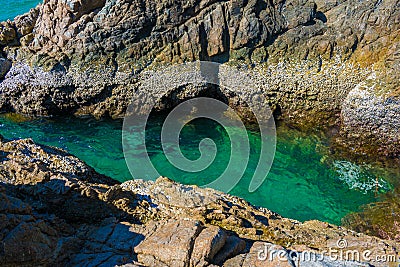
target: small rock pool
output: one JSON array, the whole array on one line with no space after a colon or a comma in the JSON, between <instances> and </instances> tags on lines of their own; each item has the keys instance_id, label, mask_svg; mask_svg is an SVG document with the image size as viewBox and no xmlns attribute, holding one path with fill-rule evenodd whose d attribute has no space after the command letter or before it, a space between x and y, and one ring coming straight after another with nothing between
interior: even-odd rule
<instances>
[{"instance_id":1,"label":"small rock pool","mask_svg":"<svg viewBox=\"0 0 400 267\"><path fill-rule=\"evenodd\" d=\"M329 140L321 134L306 134L282 125L277 128L277 150L272 168L262 186L252 193L248 193L248 187L258 161L260 138L257 132L248 131L251 149L250 160L244 175L240 181L230 193L241 197L255 205L265 207L287 217L302 221L314 219L340 224L345 215L359 210L362 205L377 201L379 197L392 190L400 176L394 177L384 169L370 164L359 164L340 158L335 158L330 155L328 145ZM0 118L0 134L9 139L32 138L35 142L62 148L75 155L93 167L99 172L121 181L132 179L124 158L122 146L122 120L96 120L92 118L51 118L29 119L14 114L2 114ZM148 122L146 135L147 147L151 159L158 172L181 183L203 185L218 177L228 164L230 149L230 141L225 130L215 122L205 119L196 119L184 127L180 137L180 142L183 155L193 160L201 156L198 148L199 142L205 138L211 138L216 143L218 151L216 158L208 168L198 173L188 173L177 169L168 162L162 150L160 136L164 116L155 116Z\"/></svg>"}]
</instances>

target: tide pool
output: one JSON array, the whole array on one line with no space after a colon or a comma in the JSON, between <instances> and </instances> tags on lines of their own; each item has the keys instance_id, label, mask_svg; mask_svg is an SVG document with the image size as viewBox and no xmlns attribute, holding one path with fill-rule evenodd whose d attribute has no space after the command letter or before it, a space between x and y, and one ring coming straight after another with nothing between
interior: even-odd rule
<instances>
[{"instance_id":1,"label":"tide pool","mask_svg":"<svg viewBox=\"0 0 400 267\"><path fill-rule=\"evenodd\" d=\"M351 212L358 211L361 205L375 202L380 195L392 190L393 177L388 177L383 170L366 164L359 164L343 159L334 159L328 156L328 140L320 135L305 134L283 125L277 128L277 150L272 168L261 187L253 193L248 192L248 186L258 162L260 147L260 135L255 131L246 131L250 142L251 151L249 163L242 179L230 193L243 198L255 205L265 207L282 215L302 221L314 219L340 224L342 217ZM92 118L44 118L25 121L21 116L9 115L0 115L0 132L6 139L32 138L35 142L62 148L75 155L93 167L99 172L123 182L132 178L125 162L122 147L122 120L96 120ZM218 151L215 159L208 168L198 173L190 173L179 170L170 164L163 153L160 135L164 116L157 115L148 122L146 134L147 148L150 158L159 173L181 183L203 185L215 180L227 166L230 153L230 143L225 129L215 122L205 119L196 119L184 127L180 136L180 145L183 155L192 160L201 156L198 148L199 142L205 138L210 138L215 142Z\"/></svg>"}]
</instances>

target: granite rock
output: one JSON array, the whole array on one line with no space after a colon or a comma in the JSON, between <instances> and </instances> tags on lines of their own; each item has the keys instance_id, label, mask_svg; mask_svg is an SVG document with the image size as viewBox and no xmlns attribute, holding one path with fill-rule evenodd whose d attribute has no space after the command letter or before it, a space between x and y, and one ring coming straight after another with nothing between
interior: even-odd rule
<instances>
[{"instance_id":1,"label":"granite rock","mask_svg":"<svg viewBox=\"0 0 400 267\"><path fill-rule=\"evenodd\" d=\"M11 69L0 83L0 111L12 111L31 115L80 114L91 114L97 117L122 117L145 76L141 73L169 64L198 60L225 62L241 67L258 66L266 71L259 83L264 91L263 99L269 102L276 115L299 126L309 128L316 124L320 126L342 126L340 140L346 147L361 147L355 150L398 158L398 145L385 137L399 127L398 123L381 125L374 119L373 132L366 124L359 128L353 126L359 117L365 116L364 109L356 109L360 114L349 113L349 109L343 109L343 101L355 95L349 93L372 73L374 78L368 85L374 98L381 99L379 103L366 102L362 105L385 105L383 98L398 103L400 74L399 31L399 0L367 1L312 1L308 0L272 1L257 0L251 1L234 0L226 1L203 0L195 1L154 2L143 0L61 1L51 0L39 5L24 15L16 17L14 21L0 22L0 50L12 63ZM242 109L244 101L230 101L238 110ZM373 107L366 113L379 117L379 111ZM283 75L275 75L268 73L272 68ZM375 136L370 140L365 131ZM324 77L324 69L332 74Z\"/></svg>"},{"instance_id":2,"label":"granite rock","mask_svg":"<svg viewBox=\"0 0 400 267\"><path fill-rule=\"evenodd\" d=\"M254 266L267 264L285 266L291 261L263 261L258 259L261 250L267 246L282 250L289 256L289 251L321 253L329 248L335 248L337 240L345 238L350 249L369 250L372 255L397 255L398 243L351 231L345 228L317 221L301 222L285 218L267 209L254 207L242 199L213 190L178 184L166 178L161 178L156 181L133 180L121 184L95 172L83 162L59 149L35 144L30 140L1 141L0 145L1 165L0 170L0 265L5 266L68 266L72 265L129 266ZM29 163L30 169L41 169L50 175L39 179L17 168L26 166L21 162ZM343 263L324 259L321 264L311 266L338 266ZM197 200L189 202L182 201L192 196ZM349 261L346 266L353 266L360 263ZM310 262L300 262L303 267ZM56 173L55 164L59 164Z\"/></svg>"}]
</instances>

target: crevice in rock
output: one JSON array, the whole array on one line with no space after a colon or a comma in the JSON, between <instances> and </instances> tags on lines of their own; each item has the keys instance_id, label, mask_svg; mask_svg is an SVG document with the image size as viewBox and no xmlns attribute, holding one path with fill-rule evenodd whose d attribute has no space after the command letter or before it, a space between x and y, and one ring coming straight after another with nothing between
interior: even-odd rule
<instances>
[{"instance_id":1,"label":"crevice in rock","mask_svg":"<svg viewBox=\"0 0 400 267\"><path fill-rule=\"evenodd\" d=\"M189 266L191 258L192 258L193 251L195 243L196 240L203 230L206 229L202 224L199 228L199 230L195 233L190 241L189 249L187 254L188 256L186 260L186 265Z\"/></svg>"}]
</instances>

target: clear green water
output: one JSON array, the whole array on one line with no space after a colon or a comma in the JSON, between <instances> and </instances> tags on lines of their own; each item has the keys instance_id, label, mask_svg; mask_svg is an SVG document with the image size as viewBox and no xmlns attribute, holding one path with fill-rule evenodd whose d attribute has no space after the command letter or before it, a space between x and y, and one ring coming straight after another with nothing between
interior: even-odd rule
<instances>
[{"instance_id":1,"label":"clear green water","mask_svg":"<svg viewBox=\"0 0 400 267\"><path fill-rule=\"evenodd\" d=\"M11 20L17 16L23 14L27 12L32 8L42 1L36 0L0 0L1 11L0 14L0 21L6 21L7 19L11 19Z\"/></svg>"},{"instance_id":2,"label":"clear green water","mask_svg":"<svg viewBox=\"0 0 400 267\"><path fill-rule=\"evenodd\" d=\"M259 135L255 132L248 131L252 152L245 175L239 183L230 193L244 198L255 205L266 207L285 216L303 221L313 219L339 224L342 217L350 212L357 211L361 205L376 201L375 195L392 189L389 177L379 170L366 165L358 165L345 160L331 160L325 156L326 145L324 140L315 135L307 135L286 126L278 127L277 134L278 139L276 156L271 170L262 186L252 194L247 191L249 183L257 163L260 144ZM122 121L98 121L92 118L39 119L19 122L4 115L0 117L0 132L6 139L30 138L39 143L60 147L79 157L100 172L120 181L132 179L123 156L121 136ZM212 181L222 173L227 164L230 151L230 144L225 130L217 124L208 120L197 119L185 127L181 134L181 143L182 153L193 160L199 157L198 144L205 137L212 138L217 145L218 151L217 157L211 166L200 173L185 173L171 166L162 152L160 141L160 131L164 117L156 117L149 122L147 132L148 150L152 161L161 174L183 183L202 185ZM377 191L376 175L379 175Z\"/></svg>"},{"instance_id":3,"label":"clear green water","mask_svg":"<svg viewBox=\"0 0 400 267\"><path fill-rule=\"evenodd\" d=\"M365 165L361 166L345 160L326 160L324 140L316 136L308 136L287 127L279 127L278 132L277 152L273 166L263 185L253 193L249 193L247 189L257 163L260 146L259 134L248 131L251 147L251 154L249 164L241 181L230 193L244 198L255 205L266 207L279 213L284 216L302 220L317 219L339 224L342 217L350 212L357 211L361 205L376 201L376 176L378 176L378 192L383 193L393 188L388 181L394 181L393 177L388 177L381 170ZM100 172L121 181L129 180L131 177L123 156L121 139L122 121L97 121L91 118L81 119L72 118L54 119L41 119L19 122L0 116L0 133L8 139L31 138L36 142L63 148L79 157ZM203 185L212 181L220 175L227 165L230 151L230 144L226 132L218 125L208 120L196 120L186 127L182 133L181 146L184 155L193 160L199 158L198 144L203 138L210 137L217 143L218 153L212 165L201 173L185 173L171 166L162 152L160 141L160 133L163 117L152 119L148 126L147 139L151 160L161 174L183 183ZM0 21L11 19L28 11L42 1L34 0L0 0L1 7Z\"/></svg>"}]
</instances>

